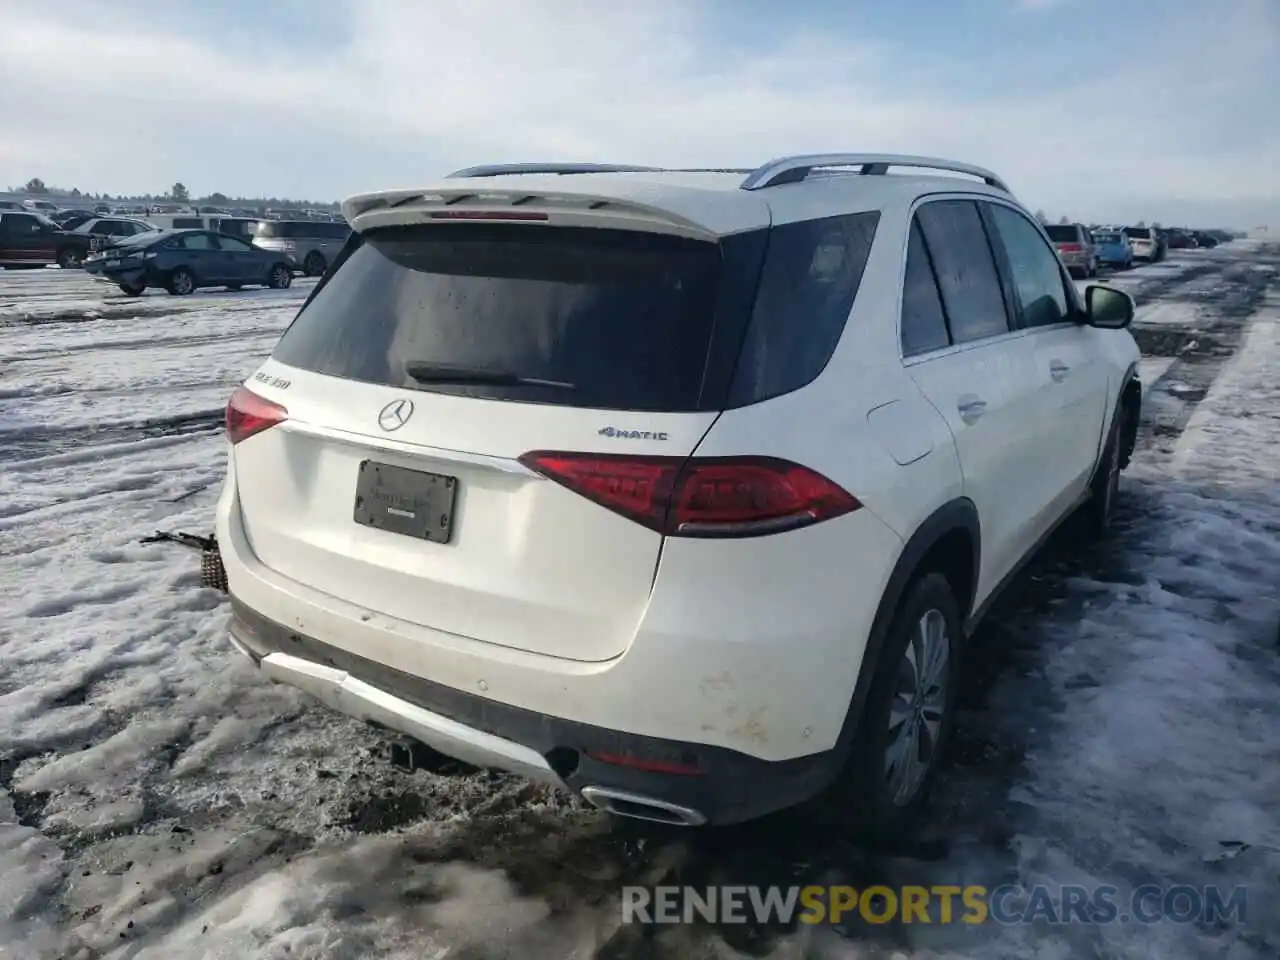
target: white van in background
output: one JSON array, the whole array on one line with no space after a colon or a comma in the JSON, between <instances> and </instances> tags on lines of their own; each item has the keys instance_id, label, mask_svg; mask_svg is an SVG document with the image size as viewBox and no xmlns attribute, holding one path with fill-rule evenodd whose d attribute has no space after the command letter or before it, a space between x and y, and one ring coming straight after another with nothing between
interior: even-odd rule
<instances>
[{"instance_id":1,"label":"white van in background","mask_svg":"<svg viewBox=\"0 0 1280 960\"><path fill-rule=\"evenodd\" d=\"M162 230L204 229L239 237L249 242L253 242L259 222L257 219L219 215L199 215L195 214L167 215L156 214L147 216L145 221Z\"/></svg>"}]
</instances>

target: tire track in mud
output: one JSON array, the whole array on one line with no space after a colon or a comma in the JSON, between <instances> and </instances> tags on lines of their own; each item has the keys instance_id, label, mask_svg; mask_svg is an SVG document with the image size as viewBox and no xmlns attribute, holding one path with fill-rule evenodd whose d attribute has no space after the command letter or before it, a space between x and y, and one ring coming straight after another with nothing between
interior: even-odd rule
<instances>
[{"instance_id":1,"label":"tire track in mud","mask_svg":"<svg viewBox=\"0 0 1280 960\"><path fill-rule=\"evenodd\" d=\"M97 424L68 427L27 427L13 431L0 431L0 463L11 463L81 451L91 447L157 438L208 435L218 432L223 427L224 409L219 408L114 424Z\"/></svg>"},{"instance_id":2,"label":"tire track in mud","mask_svg":"<svg viewBox=\"0 0 1280 960\"><path fill-rule=\"evenodd\" d=\"M190 347L207 345L232 340L278 337L283 330L284 324L249 328L239 328L228 332L119 340L97 343L92 342L72 344L54 349L38 350L13 355L5 359L5 364L18 364L49 359L54 359L80 353L94 353L120 350L125 351L171 347ZM4 393L0 390L0 398L5 397Z\"/></svg>"},{"instance_id":3,"label":"tire track in mud","mask_svg":"<svg viewBox=\"0 0 1280 960\"><path fill-rule=\"evenodd\" d=\"M1218 269L1198 269L1193 276L1184 273L1185 283L1167 286L1163 299L1188 301L1199 304L1197 323L1173 326L1135 324L1131 330L1144 356L1170 358L1174 360L1150 389L1144 399L1144 414L1138 437L1139 449L1162 456L1172 451L1200 401L1204 398L1225 363L1236 353L1247 329L1249 318L1259 307L1276 275L1256 267L1268 264L1268 247L1257 259L1220 261L1210 266ZM1209 289L1198 287L1195 281L1215 272L1221 276L1222 284Z\"/></svg>"}]
</instances>

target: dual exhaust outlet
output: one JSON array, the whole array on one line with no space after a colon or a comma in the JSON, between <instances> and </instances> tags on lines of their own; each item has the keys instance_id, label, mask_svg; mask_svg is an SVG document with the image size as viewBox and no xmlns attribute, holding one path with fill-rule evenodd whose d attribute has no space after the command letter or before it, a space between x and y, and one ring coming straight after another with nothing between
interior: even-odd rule
<instances>
[{"instance_id":1,"label":"dual exhaust outlet","mask_svg":"<svg viewBox=\"0 0 1280 960\"><path fill-rule=\"evenodd\" d=\"M695 809L634 793L601 786L585 786L580 792L583 799L596 808L616 816L670 825L687 826L700 826L706 823L706 817ZM406 773L423 771L440 776L460 776L475 772L478 768L454 759L415 739L404 737L390 742L386 757L394 768Z\"/></svg>"}]
</instances>

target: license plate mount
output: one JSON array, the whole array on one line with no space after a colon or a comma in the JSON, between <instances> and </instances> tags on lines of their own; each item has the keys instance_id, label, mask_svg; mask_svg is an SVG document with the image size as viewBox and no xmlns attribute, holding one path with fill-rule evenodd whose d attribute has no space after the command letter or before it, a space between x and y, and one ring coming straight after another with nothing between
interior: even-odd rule
<instances>
[{"instance_id":1,"label":"license plate mount","mask_svg":"<svg viewBox=\"0 0 1280 960\"><path fill-rule=\"evenodd\" d=\"M455 477L397 466L365 459L359 466L353 512L353 519L357 524L436 543L449 543L451 538L458 483Z\"/></svg>"}]
</instances>

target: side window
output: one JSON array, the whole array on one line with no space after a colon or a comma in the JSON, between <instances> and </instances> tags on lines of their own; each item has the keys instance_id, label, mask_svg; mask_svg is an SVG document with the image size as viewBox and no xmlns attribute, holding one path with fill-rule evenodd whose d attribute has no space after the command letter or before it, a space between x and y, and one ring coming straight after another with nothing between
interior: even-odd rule
<instances>
[{"instance_id":1,"label":"side window","mask_svg":"<svg viewBox=\"0 0 1280 960\"><path fill-rule=\"evenodd\" d=\"M816 379L831 358L848 319L866 265L879 219L878 211L779 225L770 230L756 298L741 350L730 393L730 405L737 406L757 402L801 388Z\"/></svg>"},{"instance_id":2,"label":"side window","mask_svg":"<svg viewBox=\"0 0 1280 960\"><path fill-rule=\"evenodd\" d=\"M901 341L903 356L908 357L949 346L950 342L946 319L932 264L919 224L913 220L910 233L904 280L901 320Z\"/></svg>"},{"instance_id":3,"label":"side window","mask_svg":"<svg viewBox=\"0 0 1280 960\"><path fill-rule=\"evenodd\" d=\"M1035 327L1059 323L1068 319L1070 311L1059 259L1030 220L1017 211L1001 204L991 203L988 207L998 240L1005 253L1014 290L1019 304L1023 327Z\"/></svg>"},{"instance_id":4,"label":"side window","mask_svg":"<svg viewBox=\"0 0 1280 960\"><path fill-rule=\"evenodd\" d=\"M224 251L235 252L248 252L252 249L249 244L235 237L227 235L219 235L216 239L218 247Z\"/></svg>"},{"instance_id":5,"label":"side window","mask_svg":"<svg viewBox=\"0 0 1280 960\"><path fill-rule=\"evenodd\" d=\"M203 251L215 249L214 242L209 235L202 233L190 233L178 237L175 246L188 251Z\"/></svg>"},{"instance_id":6,"label":"side window","mask_svg":"<svg viewBox=\"0 0 1280 960\"><path fill-rule=\"evenodd\" d=\"M953 340L957 345L1008 332L1010 328L1003 293L990 246L976 203L966 200L929 202L918 209L917 217L932 260Z\"/></svg>"}]
</instances>

